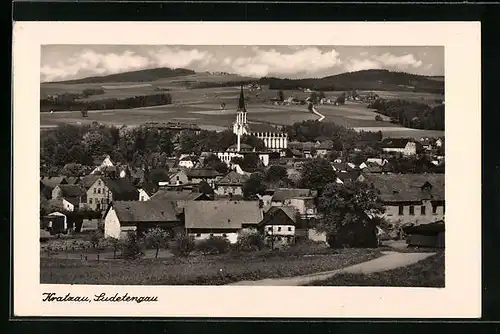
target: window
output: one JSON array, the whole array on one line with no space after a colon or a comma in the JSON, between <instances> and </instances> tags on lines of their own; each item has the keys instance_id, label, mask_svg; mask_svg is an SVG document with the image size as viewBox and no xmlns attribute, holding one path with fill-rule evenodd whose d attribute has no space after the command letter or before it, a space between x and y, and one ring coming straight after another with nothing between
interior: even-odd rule
<instances>
[{"instance_id":1,"label":"window","mask_svg":"<svg viewBox=\"0 0 500 334\"><path fill-rule=\"evenodd\" d=\"M278 227L278 232L281 231L281 227Z\"/></svg>"},{"instance_id":2,"label":"window","mask_svg":"<svg viewBox=\"0 0 500 334\"><path fill-rule=\"evenodd\" d=\"M176 176L176 180L179 181L179 176Z\"/></svg>"},{"instance_id":3,"label":"window","mask_svg":"<svg viewBox=\"0 0 500 334\"><path fill-rule=\"evenodd\" d=\"M201 237L201 234L199 233L195 235L197 236L195 237Z\"/></svg>"},{"instance_id":4,"label":"window","mask_svg":"<svg viewBox=\"0 0 500 334\"><path fill-rule=\"evenodd\" d=\"M288 231L292 231L292 227L288 227Z\"/></svg>"},{"instance_id":5,"label":"window","mask_svg":"<svg viewBox=\"0 0 500 334\"><path fill-rule=\"evenodd\" d=\"M213 237L215 235L212 233L211 232L210 237Z\"/></svg>"},{"instance_id":6,"label":"window","mask_svg":"<svg viewBox=\"0 0 500 334\"><path fill-rule=\"evenodd\" d=\"M98 194L101 194L101 188L98 188L97 191Z\"/></svg>"},{"instance_id":7,"label":"window","mask_svg":"<svg viewBox=\"0 0 500 334\"><path fill-rule=\"evenodd\" d=\"M432 212L435 216L437 213L437 205L433 205L432 208Z\"/></svg>"},{"instance_id":8,"label":"window","mask_svg":"<svg viewBox=\"0 0 500 334\"><path fill-rule=\"evenodd\" d=\"M228 236L224 233L222 236L225 238Z\"/></svg>"},{"instance_id":9,"label":"window","mask_svg":"<svg viewBox=\"0 0 500 334\"><path fill-rule=\"evenodd\" d=\"M99 179L98 183L99 187L101 185L101 181Z\"/></svg>"},{"instance_id":10,"label":"window","mask_svg":"<svg viewBox=\"0 0 500 334\"><path fill-rule=\"evenodd\" d=\"M426 206L422 205L421 208L421 215L426 215Z\"/></svg>"},{"instance_id":11,"label":"window","mask_svg":"<svg viewBox=\"0 0 500 334\"><path fill-rule=\"evenodd\" d=\"M270 226L266 229L268 229L268 231L272 231L272 226Z\"/></svg>"},{"instance_id":12,"label":"window","mask_svg":"<svg viewBox=\"0 0 500 334\"><path fill-rule=\"evenodd\" d=\"M404 214L404 207L405 206L401 205L399 207L399 212L398 213L400 216Z\"/></svg>"},{"instance_id":13,"label":"window","mask_svg":"<svg viewBox=\"0 0 500 334\"><path fill-rule=\"evenodd\" d=\"M95 187L93 190L94 195L95 194L97 193L97 189Z\"/></svg>"},{"instance_id":14,"label":"window","mask_svg":"<svg viewBox=\"0 0 500 334\"><path fill-rule=\"evenodd\" d=\"M89 198L89 204L92 204L92 198Z\"/></svg>"},{"instance_id":15,"label":"window","mask_svg":"<svg viewBox=\"0 0 500 334\"><path fill-rule=\"evenodd\" d=\"M409 206L409 213L410 215L414 215L414 206L410 205L412 206Z\"/></svg>"}]
</instances>

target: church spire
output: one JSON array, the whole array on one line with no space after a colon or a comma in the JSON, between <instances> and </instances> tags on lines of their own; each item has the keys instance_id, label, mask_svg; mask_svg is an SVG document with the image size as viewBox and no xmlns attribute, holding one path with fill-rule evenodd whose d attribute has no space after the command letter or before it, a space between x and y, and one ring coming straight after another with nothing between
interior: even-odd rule
<instances>
[{"instance_id":1,"label":"church spire","mask_svg":"<svg viewBox=\"0 0 500 334\"><path fill-rule=\"evenodd\" d=\"M241 86L240 95L238 103L238 111L241 111L246 112L246 110L244 98L243 87L243 83Z\"/></svg>"}]
</instances>

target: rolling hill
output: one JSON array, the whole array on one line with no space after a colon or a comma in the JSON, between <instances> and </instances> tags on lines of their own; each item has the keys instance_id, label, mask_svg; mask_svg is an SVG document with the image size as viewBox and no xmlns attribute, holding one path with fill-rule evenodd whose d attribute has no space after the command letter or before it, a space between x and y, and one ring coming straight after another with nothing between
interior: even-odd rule
<instances>
[{"instance_id":1,"label":"rolling hill","mask_svg":"<svg viewBox=\"0 0 500 334\"><path fill-rule=\"evenodd\" d=\"M444 93L444 80L436 80L436 77L430 77L402 72L394 72L387 70L372 69L374 70L364 70L353 72L348 72L321 78L293 79L287 79L272 77L265 77L260 79L259 83L269 85L270 89L287 89L308 88L318 90L330 91L337 90L382 90L405 91L436 93L440 94Z\"/></svg>"},{"instance_id":2,"label":"rolling hill","mask_svg":"<svg viewBox=\"0 0 500 334\"><path fill-rule=\"evenodd\" d=\"M196 73L195 71L187 69L179 68L174 69L170 68L154 68L152 69L148 69L125 72L102 76L95 76L72 80L65 81L49 82L53 84L79 84L102 83L134 82L145 82L154 81L167 78L182 76L192 75Z\"/></svg>"},{"instance_id":3,"label":"rolling hill","mask_svg":"<svg viewBox=\"0 0 500 334\"><path fill-rule=\"evenodd\" d=\"M234 74L211 74L180 68L175 69L169 68L154 68L120 73L102 76L95 76L66 81L52 82L42 84L60 84L64 85L79 84L128 83L163 81L171 81L191 89L202 88L236 86L241 83L245 84L253 82L257 82L262 85L269 85L270 89L292 90L303 88L326 91L365 90L422 92L444 94L444 76L425 76L379 69L365 70L350 72L319 78L292 79L272 77L263 77L259 79L241 76Z\"/></svg>"}]
</instances>

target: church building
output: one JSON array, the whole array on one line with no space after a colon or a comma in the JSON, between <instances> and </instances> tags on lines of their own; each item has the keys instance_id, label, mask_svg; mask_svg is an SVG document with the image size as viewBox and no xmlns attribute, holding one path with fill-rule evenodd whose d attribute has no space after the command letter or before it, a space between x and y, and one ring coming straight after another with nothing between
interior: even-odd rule
<instances>
[{"instance_id":1,"label":"church building","mask_svg":"<svg viewBox=\"0 0 500 334\"><path fill-rule=\"evenodd\" d=\"M233 131L237 136L237 151L239 152L241 148L241 138L245 133L256 137L262 140L268 150L276 152L284 151L288 146L288 135L270 124L253 124L250 126L247 121L247 112L244 99L243 86L241 86L240 97L239 97L236 121L233 125Z\"/></svg>"}]
</instances>

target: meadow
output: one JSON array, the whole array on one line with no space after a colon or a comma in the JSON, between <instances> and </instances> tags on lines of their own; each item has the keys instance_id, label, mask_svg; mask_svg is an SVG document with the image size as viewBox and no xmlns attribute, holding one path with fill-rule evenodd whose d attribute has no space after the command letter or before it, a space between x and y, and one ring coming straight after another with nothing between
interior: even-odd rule
<instances>
[{"instance_id":1,"label":"meadow","mask_svg":"<svg viewBox=\"0 0 500 334\"><path fill-rule=\"evenodd\" d=\"M60 94L66 92L79 92L87 88L104 88L105 94L89 96L83 100L97 100L111 98L121 99L132 96L158 94L158 89L167 89L166 93L172 96L173 104L169 105L122 110L109 110L89 111L89 117L82 118L80 112L70 112L40 113L40 128L47 128L62 123L83 124L95 121L110 125L122 125L135 126L147 122L180 122L196 124L205 129L220 130L231 126L235 118L240 87L221 87L189 89L187 85L198 82L224 82L250 79L228 75L212 75L200 73L192 75L164 79L152 82L72 84L54 83L41 83L41 97L53 94ZM390 122L387 117L383 116L383 121L375 121L376 113L366 107L366 103L356 102L349 102L342 106L320 105L316 109L326 117L324 122L331 122L360 131L381 131L387 137L409 137L442 136L445 132L409 129ZM248 121L287 125L307 120L316 120L317 116L308 111L306 105L272 105L268 100L278 95L278 90L271 90L264 86L262 90L254 91L245 89L245 98L247 103ZM376 91L381 97L391 99L396 98L435 103L436 99L442 98L438 94L402 92ZM292 96L304 100L310 93L294 90L283 90L285 98ZM328 98L335 98L343 92L324 92ZM226 105L225 110L219 109L223 101Z\"/></svg>"},{"instance_id":2,"label":"meadow","mask_svg":"<svg viewBox=\"0 0 500 334\"><path fill-rule=\"evenodd\" d=\"M416 263L408 266L382 272L378 272L369 274L338 274L326 280L317 281L310 284L312 286L380 286L403 287L424 287L445 288L445 255L443 251L440 252Z\"/></svg>"},{"instance_id":3,"label":"meadow","mask_svg":"<svg viewBox=\"0 0 500 334\"><path fill-rule=\"evenodd\" d=\"M216 255L191 255L186 257L148 258L127 261L119 259L97 261L95 254L89 254L87 260L75 259L66 259L59 257L40 257L40 283L45 284L76 284L149 285L222 285L245 280L257 280L269 278L282 278L333 270L370 260L380 256L379 250L370 249L347 249L335 250L322 245L318 246L307 246L294 247L281 251L273 251L266 249L253 252L238 252L232 251L226 254Z\"/></svg>"}]
</instances>

